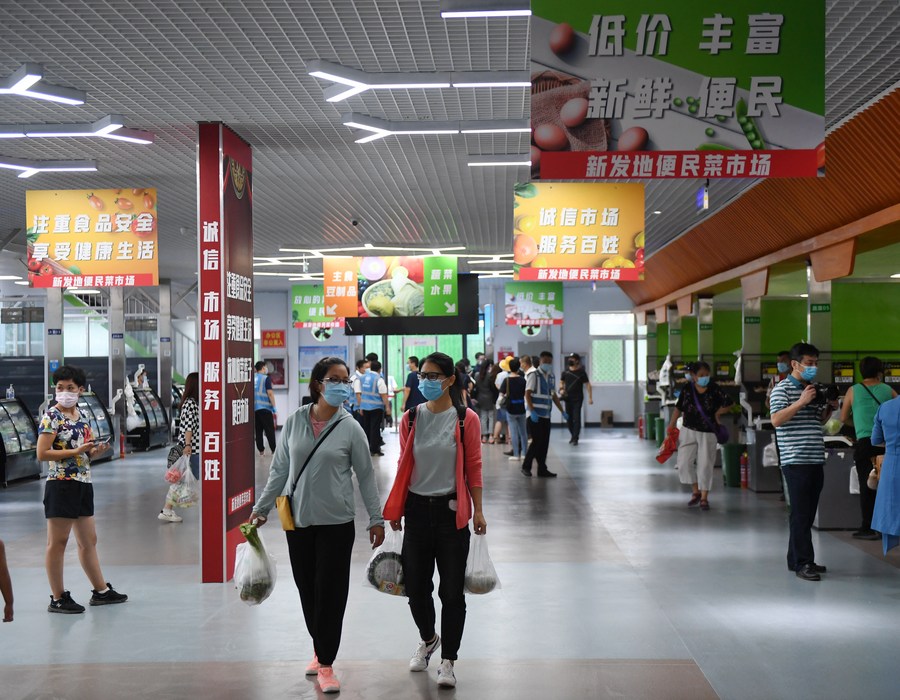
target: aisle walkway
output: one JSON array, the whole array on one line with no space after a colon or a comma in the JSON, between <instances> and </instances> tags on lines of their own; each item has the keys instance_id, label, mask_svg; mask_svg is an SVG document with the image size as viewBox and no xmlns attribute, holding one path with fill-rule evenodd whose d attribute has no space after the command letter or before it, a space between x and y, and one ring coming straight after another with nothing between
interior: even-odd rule
<instances>
[{"instance_id":1,"label":"aisle walkway","mask_svg":"<svg viewBox=\"0 0 900 700\"><path fill-rule=\"evenodd\" d=\"M816 534L817 559L830 568L823 583L802 582L785 568L786 514L777 499L715 485L710 513L690 510L672 469L655 463L652 448L624 431L590 429L577 448L568 447L563 430L554 430L551 468L560 471L557 480L525 479L497 446L485 446L486 513L490 545L504 588L485 597L470 596L467 630L457 667L458 689L439 692L431 673L411 675L405 668L417 639L405 602L380 594L363 583L367 549L360 515L344 641L336 664L344 700L426 698L493 699L702 698L896 698L900 680L896 651L900 572L870 549L849 544L843 536ZM45 536L40 482L20 483L0 493L0 537L5 538L16 591L16 622L1 626L0 693L4 699L211 698L322 698L301 672L311 652L292 581L283 537L273 522L263 533L279 561L279 582L271 599L253 609L240 602L231 586L198 584L198 514L189 510L182 524L159 523L164 450L97 466L94 473L101 558L107 578L131 597L128 603L75 616L50 615L43 557ZM66 563L66 582L77 601L86 602L90 589L78 565L73 541ZM380 458L379 479L384 499L396 465L396 436L388 434L387 456Z\"/></svg>"}]
</instances>

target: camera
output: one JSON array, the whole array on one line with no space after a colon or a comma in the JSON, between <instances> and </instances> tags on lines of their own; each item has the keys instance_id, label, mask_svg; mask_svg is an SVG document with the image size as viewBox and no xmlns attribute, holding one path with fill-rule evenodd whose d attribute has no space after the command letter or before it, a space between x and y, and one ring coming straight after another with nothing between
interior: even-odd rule
<instances>
[{"instance_id":1,"label":"camera","mask_svg":"<svg viewBox=\"0 0 900 700\"><path fill-rule=\"evenodd\" d=\"M839 390L837 386L833 384L827 384L815 383L811 385L815 387L816 393L815 397L811 402L812 404L823 405L831 401L836 401L839 397Z\"/></svg>"},{"instance_id":2,"label":"camera","mask_svg":"<svg viewBox=\"0 0 900 700\"><path fill-rule=\"evenodd\" d=\"M357 226L359 225L359 221L357 219L353 219L352 218L351 223L353 226Z\"/></svg>"}]
</instances>

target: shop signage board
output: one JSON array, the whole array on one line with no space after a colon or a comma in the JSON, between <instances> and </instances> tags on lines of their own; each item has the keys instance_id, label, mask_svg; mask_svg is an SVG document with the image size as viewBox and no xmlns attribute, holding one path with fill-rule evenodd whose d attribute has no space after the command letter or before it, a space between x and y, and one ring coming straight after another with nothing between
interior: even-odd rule
<instances>
[{"instance_id":1,"label":"shop signage board","mask_svg":"<svg viewBox=\"0 0 900 700\"><path fill-rule=\"evenodd\" d=\"M644 279L644 185L634 183L541 183L516 184L514 191L514 232L513 236L514 270L517 280L566 281L636 281Z\"/></svg>"},{"instance_id":2,"label":"shop signage board","mask_svg":"<svg viewBox=\"0 0 900 700\"><path fill-rule=\"evenodd\" d=\"M247 520L254 500L255 474L253 444L253 364L254 348L252 262L252 158L250 146L222 123L201 123L198 130L199 254L201 460L201 574L203 582L223 582L232 578L236 545L243 539L238 526Z\"/></svg>"},{"instance_id":3,"label":"shop signage board","mask_svg":"<svg viewBox=\"0 0 900 700\"><path fill-rule=\"evenodd\" d=\"M458 262L456 256L396 256L382 257L373 256L349 258L327 257L323 260L324 316L354 318L379 317L456 316L458 312L458 291L457 284Z\"/></svg>"},{"instance_id":4,"label":"shop signage board","mask_svg":"<svg viewBox=\"0 0 900 700\"><path fill-rule=\"evenodd\" d=\"M264 348L286 348L286 332L282 330L261 330L261 346Z\"/></svg>"},{"instance_id":5,"label":"shop signage board","mask_svg":"<svg viewBox=\"0 0 900 700\"><path fill-rule=\"evenodd\" d=\"M26 223L28 279L34 288L157 286L158 282L158 245L157 196L155 188L119 188L95 190L32 190L26 192Z\"/></svg>"},{"instance_id":6,"label":"shop signage board","mask_svg":"<svg viewBox=\"0 0 900 700\"><path fill-rule=\"evenodd\" d=\"M720 178L815 177L824 166L825 0L566 0L533 0L531 24L532 64L531 116L533 130L532 177L544 179Z\"/></svg>"},{"instance_id":7,"label":"shop signage board","mask_svg":"<svg viewBox=\"0 0 900 700\"><path fill-rule=\"evenodd\" d=\"M829 303L819 303L815 304L810 304L810 313L830 313L831 309Z\"/></svg>"},{"instance_id":8,"label":"shop signage board","mask_svg":"<svg viewBox=\"0 0 900 700\"><path fill-rule=\"evenodd\" d=\"M744 316L744 325L759 325L761 322L761 316Z\"/></svg>"},{"instance_id":9,"label":"shop signage board","mask_svg":"<svg viewBox=\"0 0 900 700\"><path fill-rule=\"evenodd\" d=\"M563 286L562 282L510 282L505 284L505 313L507 325L530 326L561 325L564 319Z\"/></svg>"},{"instance_id":10,"label":"shop signage board","mask_svg":"<svg viewBox=\"0 0 900 700\"><path fill-rule=\"evenodd\" d=\"M344 323L343 317L327 316L324 295L324 287L322 283L295 284L292 288L292 323L294 328L330 328L343 327ZM340 274L343 280L345 271L341 270Z\"/></svg>"},{"instance_id":11,"label":"shop signage board","mask_svg":"<svg viewBox=\"0 0 900 700\"><path fill-rule=\"evenodd\" d=\"M896 361L884 362L884 382L893 385L900 385L900 362Z\"/></svg>"},{"instance_id":12,"label":"shop signage board","mask_svg":"<svg viewBox=\"0 0 900 700\"><path fill-rule=\"evenodd\" d=\"M844 361L838 362L836 361L832 363L833 383L844 385L850 385L854 384L855 378L855 364L851 361Z\"/></svg>"}]
</instances>

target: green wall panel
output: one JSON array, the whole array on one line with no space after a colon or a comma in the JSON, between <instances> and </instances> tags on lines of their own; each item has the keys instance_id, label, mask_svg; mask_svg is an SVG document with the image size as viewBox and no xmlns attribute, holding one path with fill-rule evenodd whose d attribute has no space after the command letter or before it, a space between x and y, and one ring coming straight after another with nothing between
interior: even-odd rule
<instances>
[{"instance_id":1,"label":"green wall panel","mask_svg":"<svg viewBox=\"0 0 900 700\"><path fill-rule=\"evenodd\" d=\"M663 358L667 355L669 346L668 329L668 323L659 323L657 326L657 354L660 359L660 366Z\"/></svg>"},{"instance_id":2,"label":"green wall panel","mask_svg":"<svg viewBox=\"0 0 900 700\"><path fill-rule=\"evenodd\" d=\"M833 351L879 351L900 349L900 284L886 283L844 284L834 283L832 287L832 327Z\"/></svg>"},{"instance_id":3,"label":"green wall panel","mask_svg":"<svg viewBox=\"0 0 900 700\"><path fill-rule=\"evenodd\" d=\"M806 338L807 334L807 299L799 298L786 300L780 299L763 299L761 306L761 351L763 355L773 355L779 351L788 349L794 344Z\"/></svg>"},{"instance_id":4,"label":"green wall panel","mask_svg":"<svg viewBox=\"0 0 900 700\"><path fill-rule=\"evenodd\" d=\"M718 355L730 355L742 347L742 316L740 310L714 310L713 317L713 354Z\"/></svg>"},{"instance_id":5,"label":"green wall panel","mask_svg":"<svg viewBox=\"0 0 900 700\"><path fill-rule=\"evenodd\" d=\"M682 331L682 358L693 360L697 359L699 350L698 335L698 322L696 317L692 316L688 316L681 319Z\"/></svg>"}]
</instances>

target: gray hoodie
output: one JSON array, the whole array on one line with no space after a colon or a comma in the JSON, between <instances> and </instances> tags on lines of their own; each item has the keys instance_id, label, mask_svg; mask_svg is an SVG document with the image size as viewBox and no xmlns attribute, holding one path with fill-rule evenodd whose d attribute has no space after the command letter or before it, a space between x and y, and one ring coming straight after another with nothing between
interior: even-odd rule
<instances>
[{"instance_id":1,"label":"gray hoodie","mask_svg":"<svg viewBox=\"0 0 900 700\"><path fill-rule=\"evenodd\" d=\"M346 410L340 407L319 435L321 439L336 421L341 421L316 451L298 482L292 501L295 527L342 524L354 520L355 506L352 477L355 472L363 500L370 518L368 527L383 524L379 495L366 436L361 426ZM287 495L300 470L316 441L309 416L312 403L297 410L287 419L274 455L268 481L252 510L267 517L278 495Z\"/></svg>"}]
</instances>

